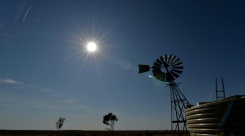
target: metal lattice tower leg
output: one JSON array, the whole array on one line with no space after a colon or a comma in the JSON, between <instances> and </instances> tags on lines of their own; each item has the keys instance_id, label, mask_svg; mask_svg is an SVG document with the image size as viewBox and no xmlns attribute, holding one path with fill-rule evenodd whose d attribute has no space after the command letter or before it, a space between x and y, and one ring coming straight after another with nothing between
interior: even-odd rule
<instances>
[{"instance_id":1,"label":"metal lattice tower leg","mask_svg":"<svg viewBox=\"0 0 245 136\"><path fill-rule=\"evenodd\" d=\"M222 90L218 90L218 83L217 82L218 78L216 78L215 82L216 80L216 101L220 100L225 99L225 92L224 81L222 77L222 85L223 89Z\"/></svg>"},{"instance_id":2,"label":"metal lattice tower leg","mask_svg":"<svg viewBox=\"0 0 245 136\"><path fill-rule=\"evenodd\" d=\"M186 132L188 128L187 127L186 120L184 112L184 110L189 104L188 100L185 97L178 87L178 85L174 82L170 82L169 87L170 87L171 103L171 129L177 131L178 131L179 135L180 136L184 133L182 132Z\"/></svg>"}]
</instances>

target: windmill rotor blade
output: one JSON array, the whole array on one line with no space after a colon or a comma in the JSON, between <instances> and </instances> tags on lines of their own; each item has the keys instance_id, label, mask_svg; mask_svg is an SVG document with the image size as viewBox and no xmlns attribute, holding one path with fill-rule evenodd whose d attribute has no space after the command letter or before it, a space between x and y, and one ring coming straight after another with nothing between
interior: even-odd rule
<instances>
[{"instance_id":1,"label":"windmill rotor blade","mask_svg":"<svg viewBox=\"0 0 245 136\"><path fill-rule=\"evenodd\" d=\"M152 73L155 74L153 75L158 74L163 72L159 69L154 69L156 70L152 70Z\"/></svg>"},{"instance_id":2,"label":"windmill rotor blade","mask_svg":"<svg viewBox=\"0 0 245 136\"><path fill-rule=\"evenodd\" d=\"M172 71L170 73L174 76L172 77L178 78L179 76L180 75Z\"/></svg>"},{"instance_id":3,"label":"windmill rotor blade","mask_svg":"<svg viewBox=\"0 0 245 136\"><path fill-rule=\"evenodd\" d=\"M160 59L162 62L163 64L164 62L163 55L162 57L161 55Z\"/></svg>"},{"instance_id":4,"label":"windmill rotor blade","mask_svg":"<svg viewBox=\"0 0 245 136\"><path fill-rule=\"evenodd\" d=\"M163 73L163 77L162 81L164 82L168 81L165 79L167 78L166 73Z\"/></svg>"},{"instance_id":5,"label":"windmill rotor blade","mask_svg":"<svg viewBox=\"0 0 245 136\"><path fill-rule=\"evenodd\" d=\"M176 73L181 74L182 72L183 71L173 69L172 71L174 71Z\"/></svg>"},{"instance_id":6,"label":"windmill rotor blade","mask_svg":"<svg viewBox=\"0 0 245 136\"><path fill-rule=\"evenodd\" d=\"M174 79L174 78L169 72L167 73L166 74L166 81L173 81Z\"/></svg>"},{"instance_id":7,"label":"windmill rotor blade","mask_svg":"<svg viewBox=\"0 0 245 136\"><path fill-rule=\"evenodd\" d=\"M168 57L168 55L165 55L164 58L164 62L167 63Z\"/></svg>"},{"instance_id":8,"label":"windmill rotor blade","mask_svg":"<svg viewBox=\"0 0 245 136\"><path fill-rule=\"evenodd\" d=\"M152 69L155 70L157 69L161 69L161 66L152 66Z\"/></svg>"},{"instance_id":9,"label":"windmill rotor blade","mask_svg":"<svg viewBox=\"0 0 245 136\"><path fill-rule=\"evenodd\" d=\"M183 64L183 62L179 61L181 62L175 63L174 62L173 66L177 66Z\"/></svg>"},{"instance_id":10,"label":"windmill rotor blade","mask_svg":"<svg viewBox=\"0 0 245 136\"><path fill-rule=\"evenodd\" d=\"M157 79L161 78L159 77L164 73L160 72L156 72L158 73L153 73L153 74Z\"/></svg>"},{"instance_id":11,"label":"windmill rotor blade","mask_svg":"<svg viewBox=\"0 0 245 136\"><path fill-rule=\"evenodd\" d=\"M153 69L152 72L155 73L162 72L161 69L157 68L158 69Z\"/></svg>"},{"instance_id":12,"label":"windmill rotor blade","mask_svg":"<svg viewBox=\"0 0 245 136\"><path fill-rule=\"evenodd\" d=\"M162 78L161 82L162 81L166 81L166 73L163 73Z\"/></svg>"},{"instance_id":13,"label":"windmill rotor blade","mask_svg":"<svg viewBox=\"0 0 245 136\"><path fill-rule=\"evenodd\" d=\"M183 69L183 66L173 66L173 69Z\"/></svg>"},{"instance_id":14,"label":"windmill rotor blade","mask_svg":"<svg viewBox=\"0 0 245 136\"><path fill-rule=\"evenodd\" d=\"M157 78L160 73L156 74L157 73L153 73L153 74L157 79L159 78Z\"/></svg>"},{"instance_id":15,"label":"windmill rotor blade","mask_svg":"<svg viewBox=\"0 0 245 136\"><path fill-rule=\"evenodd\" d=\"M165 76L166 74L162 72L161 72L159 73L158 73L153 76L157 77L155 78L161 81L164 81L165 80Z\"/></svg>"},{"instance_id":16,"label":"windmill rotor blade","mask_svg":"<svg viewBox=\"0 0 245 136\"><path fill-rule=\"evenodd\" d=\"M176 56L174 56L169 63L172 63L176 58Z\"/></svg>"},{"instance_id":17,"label":"windmill rotor blade","mask_svg":"<svg viewBox=\"0 0 245 136\"><path fill-rule=\"evenodd\" d=\"M154 62L154 66L161 67L161 64Z\"/></svg>"},{"instance_id":18,"label":"windmill rotor blade","mask_svg":"<svg viewBox=\"0 0 245 136\"><path fill-rule=\"evenodd\" d=\"M170 54L167 61L169 63L172 57L172 55Z\"/></svg>"},{"instance_id":19,"label":"windmill rotor blade","mask_svg":"<svg viewBox=\"0 0 245 136\"><path fill-rule=\"evenodd\" d=\"M181 60L178 58L177 57L177 61L176 59L173 63L172 61L173 64L178 62L179 61Z\"/></svg>"},{"instance_id":20,"label":"windmill rotor blade","mask_svg":"<svg viewBox=\"0 0 245 136\"><path fill-rule=\"evenodd\" d=\"M155 61L161 65L162 64L164 63L162 62L158 59Z\"/></svg>"},{"instance_id":21,"label":"windmill rotor blade","mask_svg":"<svg viewBox=\"0 0 245 136\"><path fill-rule=\"evenodd\" d=\"M156 78L161 81L164 81L165 79L165 75L166 74L162 73L158 75L157 74Z\"/></svg>"}]
</instances>

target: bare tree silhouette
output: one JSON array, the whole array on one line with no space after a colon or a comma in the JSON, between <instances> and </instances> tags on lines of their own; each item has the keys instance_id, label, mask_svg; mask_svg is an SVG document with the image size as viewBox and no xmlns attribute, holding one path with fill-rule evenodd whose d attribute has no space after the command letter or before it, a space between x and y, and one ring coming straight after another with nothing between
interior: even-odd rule
<instances>
[{"instance_id":1,"label":"bare tree silhouette","mask_svg":"<svg viewBox=\"0 0 245 136\"><path fill-rule=\"evenodd\" d=\"M60 117L58 121L56 122L57 136L58 136L59 131L63 125L63 124L65 120L65 118L64 117Z\"/></svg>"},{"instance_id":2,"label":"bare tree silhouette","mask_svg":"<svg viewBox=\"0 0 245 136\"><path fill-rule=\"evenodd\" d=\"M111 113L108 114L103 117L103 123L107 125L110 125L111 129L108 129L112 131L112 136L113 134L114 129L115 121L119 121L118 120L116 116L117 115L114 115Z\"/></svg>"}]
</instances>

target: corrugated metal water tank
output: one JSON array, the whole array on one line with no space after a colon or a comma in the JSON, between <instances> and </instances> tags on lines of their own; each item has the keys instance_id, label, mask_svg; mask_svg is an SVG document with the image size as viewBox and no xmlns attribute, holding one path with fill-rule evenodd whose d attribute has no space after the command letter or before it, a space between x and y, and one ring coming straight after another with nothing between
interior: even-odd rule
<instances>
[{"instance_id":1,"label":"corrugated metal water tank","mask_svg":"<svg viewBox=\"0 0 245 136\"><path fill-rule=\"evenodd\" d=\"M236 136L238 135L245 136L245 96L243 95L237 95L225 99L223 100L212 102L200 103L195 106L185 109L185 113L188 126L190 133L194 136L215 136L220 134L221 133L228 135L232 134Z\"/></svg>"}]
</instances>

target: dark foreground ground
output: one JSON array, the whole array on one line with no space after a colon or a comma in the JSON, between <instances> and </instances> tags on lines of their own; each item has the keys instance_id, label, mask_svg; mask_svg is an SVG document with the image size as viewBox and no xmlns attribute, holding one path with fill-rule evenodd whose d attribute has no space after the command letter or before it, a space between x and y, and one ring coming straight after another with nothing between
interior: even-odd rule
<instances>
[{"instance_id":1,"label":"dark foreground ground","mask_svg":"<svg viewBox=\"0 0 245 136\"><path fill-rule=\"evenodd\" d=\"M35 130L0 130L0 136L112 136L112 132L110 131L90 131L72 130L62 130L57 133L57 131L36 130ZM178 134L176 134L176 132L165 130L167 131L115 131L113 132L113 136L178 136ZM184 136L189 136L189 134L184 134Z\"/></svg>"}]
</instances>

